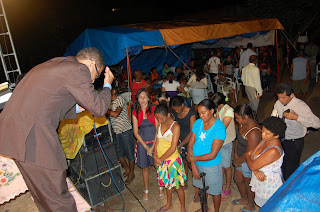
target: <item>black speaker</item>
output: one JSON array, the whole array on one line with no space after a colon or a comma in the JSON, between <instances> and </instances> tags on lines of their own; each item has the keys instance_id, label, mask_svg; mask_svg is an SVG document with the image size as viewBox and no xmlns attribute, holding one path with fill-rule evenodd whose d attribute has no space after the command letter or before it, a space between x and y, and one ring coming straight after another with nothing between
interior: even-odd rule
<instances>
[{"instance_id":1,"label":"black speaker","mask_svg":"<svg viewBox=\"0 0 320 212\"><path fill-rule=\"evenodd\" d=\"M92 148L88 149L82 146L79 152L75 158L76 159L70 160L70 167L76 170L80 170L81 165L82 167L82 172L81 174L85 177L90 177L94 175L98 174L99 170L107 167L103 153L101 152L99 147ZM115 143L111 142L103 144L102 143L102 148L105 155L108 160L110 167L116 166L119 165L119 164L115 147Z\"/></svg>"},{"instance_id":2,"label":"black speaker","mask_svg":"<svg viewBox=\"0 0 320 212\"><path fill-rule=\"evenodd\" d=\"M108 125L103 125L105 126L100 126L100 127L96 129L99 140L102 143L100 144L104 144L108 143L112 141L109 129L110 126ZM84 144L83 146L88 149L90 149L98 147L98 145L95 132L94 133L94 129L93 128L90 132L85 135L84 140Z\"/></svg>"},{"instance_id":3,"label":"black speaker","mask_svg":"<svg viewBox=\"0 0 320 212\"><path fill-rule=\"evenodd\" d=\"M111 142L110 135L108 128L106 126L102 128L100 127L97 131L102 148L110 167L106 164L105 159L100 149L94 132L85 136L84 144L75 158L76 159L70 160L68 172L69 177L73 183L77 183L75 186L79 192L90 205L94 207L102 203L119 193L114 184L111 177L111 172L117 185L121 192L124 191L125 187L123 180L121 165L119 164L114 142Z\"/></svg>"},{"instance_id":4,"label":"black speaker","mask_svg":"<svg viewBox=\"0 0 320 212\"><path fill-rule=\"evenodd\" d=\"M79 182L75 185L77 189L84 199L93 207L94 207L102 203L111 198L115 195L120 194L114 184L115 183L121 192L125 191L125 186L123 182L122 172L121 171L122 169L120 164L110 169L106 168L106 171L100 169L98 174L88 177L84 177L81 174ZM79 174L79 170L75 170L71 167L70 174L71 174L70 178L74 184L79 180L77 178ZM111 172L115 181L113 182L110 172Z\"/></svg>"}]
</instances>

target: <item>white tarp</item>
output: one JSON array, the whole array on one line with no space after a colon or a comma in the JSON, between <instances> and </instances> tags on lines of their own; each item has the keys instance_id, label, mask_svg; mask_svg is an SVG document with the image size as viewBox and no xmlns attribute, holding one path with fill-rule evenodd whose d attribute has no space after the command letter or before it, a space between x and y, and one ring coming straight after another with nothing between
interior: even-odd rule
<instances>
[{"instance_id":1,"label":"white tarp","mask_svg":"<svg viewBox=\"0 0 320 212\"><path fill-rule=\"evenodd\" d=\"M216 42L212 44L194 43L192 47L192 48L196 49L207 48L221 48L219 47L232 48L238 47L241 45L244 47L246 47L248 43L252 43L254 47L258 47L271 45L275 45L275 30L270 30L269 32L262 35L258 32L255 36L247 38L248 37L237 36L233 38L223 38Z\"/></svg>"}]
</instances>

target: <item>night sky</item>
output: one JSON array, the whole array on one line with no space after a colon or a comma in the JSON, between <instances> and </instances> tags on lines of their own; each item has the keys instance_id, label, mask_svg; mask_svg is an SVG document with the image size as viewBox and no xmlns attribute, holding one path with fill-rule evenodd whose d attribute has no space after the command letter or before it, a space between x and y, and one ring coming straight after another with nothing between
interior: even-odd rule
<instances>
[{"instance_id":1,"label":"night sky","mask_svg":"<svg viewBox=\"0 0 320 212\"><path fill-rule=\"evenodd\" d=\"M235 6L240 5L244 1L238 0L227 0L220 3L212 2L212 7L207 3L197 5L196 1L189 3L176 3L166 0L157 2L155 1L131 1L127 3L123 1L117 1L113 2L105 0L28 0L3 0L9 24L22 72L25 73L34 66L56 56L61 56L65 53L65 49L85 28L90 28L156 21L164 21L180 19L188 19L195 16L204 18L208 18L216 16L225 16L219 8L228 7L231 13L235 13ZM114 11L111 9L120 9ZM3 76L0 76L2 81Z\"/></svg>"}]
</instances>

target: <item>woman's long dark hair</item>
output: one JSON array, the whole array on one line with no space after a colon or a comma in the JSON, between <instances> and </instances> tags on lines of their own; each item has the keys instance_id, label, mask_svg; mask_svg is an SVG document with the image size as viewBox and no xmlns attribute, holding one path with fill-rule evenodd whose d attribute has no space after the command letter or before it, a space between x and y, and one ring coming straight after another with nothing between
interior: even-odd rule
<instances>
[{"instance_id":1,"label":"woman's long dark hair","mask_svg":"<svg viewBox=\"0 0 320 212\"><path fill-rule=\"evenodd\" d=\"M213 111L216 111L217 105L210 99L205 99L201 101L198 105L198 107L201 106L201 105L210 110L213 109L215 110Z\"/></svg>"},{"instance_id":2,"label":"woman's long dark hair","mask_svg":"<svg viewBox=\"0 0 320 212\"><path fill-rule=\"evenodd\" d=\"M196 71L195 75L196 73L196 81L199 82L205 77L207 76L205 74L203 70L204 69L198 68L197 67Z\"/></svg>"},{"instance_id":3,"label":"woman's long dark hair","mask_svg":"<svg viewBox=\"0 0 320 212\"><path fill-rule=\"evenodd\" d=\"M218 106L222 104L224 105L227 104L226 100L226 96L223 94L219 92L218 92L214 94L211 98L212 101Z\"/></svg>"},{"instance_id":4,"label":"woman's long dark hair","mask_svg":"<svg viewBox=\"0 0 320 212\"><path fill-rule=\"evenodd\" d=\"M238 105L234 110L234 113L236 113L243 118L246 114L249 118L253 119L256 123L259 123L257 115L255 111L253 110L252 109L248 104L242 104Z\"/></svg>"},{"instance_id":5,"label":"woman's long dark hair","mask_svg":"<svg viewBox=\"0 0 320 212\"><path fill-rule=\"evenodd\" d=\"M152 113L152 100L150 95L147 89L146 88L142 88L140 89L139 89L136 95L136 111L137 117L139 117L138 115L141 109L141 106L138 100L139 96L142 92L146 92L149 99L148 104L148 108L146 112L147 114L148 112L150 116Z\"/></svg>"}]
</instances>

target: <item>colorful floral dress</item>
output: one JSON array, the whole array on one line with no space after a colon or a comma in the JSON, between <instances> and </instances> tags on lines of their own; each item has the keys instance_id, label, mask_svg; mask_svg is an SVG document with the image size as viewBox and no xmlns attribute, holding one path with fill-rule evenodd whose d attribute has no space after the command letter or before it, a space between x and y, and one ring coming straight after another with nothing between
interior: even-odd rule
<instances>
[{"instance_id":1,"label":"colorful floral dress","mask_svg":"<svg viewBox=\"0 0 320 212\"><path fill-rule=\"evenodd\" d=\"M157 171L158 185L162 187L165 187L170 189L174 187L178 189L180 185L184 186L184 183L187 179L182 159L177 149L175 151L170 157L163 161L161 165L157 167ZM170 148L172 140L173 133L172 133L171 129L175 121L171 124L170 129L166 130L162 136L161 131L161 124L159 127L157 136L159 141L157 147L157 156L160 157Z\"/></svg>"},{"instance_id":2,"label":"colorful floral dress","mask_svg":"<svg viewBox=\"0 0 320 212\"><path fill-rule=\"evenodd\" d=\"M262 182L258 180L254 174L252 174L251 183L250 181L251 190L258 196L264 199L269 199L278 189L283 183L282 173L281 168L283 160L284 154L283 150L279 147L275 145L276 146L270 146L264 149L259 155L254 157L254 159L256 159L266 151L272 148L277 148L282 156L277 160L272 163L265 166L258 170L264 172L265 176L266 174L266 179ZM260 146L264 143L264 142L265 141L261 142Z\"/></svg>"}]
</instances>

